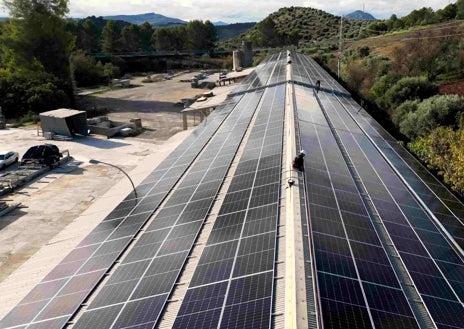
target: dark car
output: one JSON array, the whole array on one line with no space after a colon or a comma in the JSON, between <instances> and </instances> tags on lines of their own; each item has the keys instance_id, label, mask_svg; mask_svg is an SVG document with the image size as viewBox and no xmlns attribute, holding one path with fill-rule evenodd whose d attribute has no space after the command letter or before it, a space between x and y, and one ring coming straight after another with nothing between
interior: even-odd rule
<instances>
[{"instance_id":1,"label":"dark car","mask_svg":"<svg viewBox=\"0 0 464 329\"><path fill-rule=\"evenodd\" d=\"M23 156L21 161L21 165L30 164L35 164L46 165L51 167L59 161L62 156L63 155L59 152L59 148L55 145L51 144L44 144L30 147Z\"/></svg>"}]
</instances>

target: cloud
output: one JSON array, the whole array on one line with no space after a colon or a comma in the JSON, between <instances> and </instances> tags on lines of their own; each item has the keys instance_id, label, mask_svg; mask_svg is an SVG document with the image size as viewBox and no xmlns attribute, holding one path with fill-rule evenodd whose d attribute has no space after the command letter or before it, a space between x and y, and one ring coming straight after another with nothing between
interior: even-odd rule
<instances>
[{"instance_id":1,"label":"cloud","mask_svg":"<svg viewBox=\"0 0 464 329\"><path fill-rule=\"evenodd\" d=\"M70 17L100 16L126 14L139 14L153 12L167 16L182 19L187 21L194 19L217 21L221 20L230 23L241 22L260 21L272 13L283 7L298 6L304 6L319 9L337 15L344 15L364 7L366 12L373 14L376 18L385 19L396 13L399 17L409 14L412 10L424 7L430 7L436 10L443 8L448 4L450 0L407 0L374 1L348 0L292 0L283 1L271 0L224 0L220 1L214 0L70 0Z\"/></svg>"},{"instance_id":2,"label":"cloud","mask_svg":"<svg viewBox=\"0 0 464 329\"><path fill-rule=\"evenodd\" d=\"M420 9L424 7L430 7L436 10L441 9L448 5L449 1L447 0L431 0L426 2L418 0L412 0L406 1L402 0L378 1L370 1L372 2L353 0L342 1L336 0L307 0L303 2L305 6L323 10L330 13L338 15L343 15L348 14L356 10L364 10L369 13L380 19L388 19L392 14L396 14L399 17L405 16L415 9Z\"/></svg>"}]
</instances>

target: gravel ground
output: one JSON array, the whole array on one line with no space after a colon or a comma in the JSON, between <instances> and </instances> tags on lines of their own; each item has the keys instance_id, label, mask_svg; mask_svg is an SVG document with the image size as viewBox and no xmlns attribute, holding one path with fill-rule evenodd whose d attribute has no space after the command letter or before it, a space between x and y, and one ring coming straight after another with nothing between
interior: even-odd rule
<instances>
[{"instance_id":1,"label":"gravel ground","mask_svg":"<svg viewBox=\"0 0 464 329\"><path fill-rule=\"evenodd\" d=\"M118 88L88 96L82 97L81 102L82 106L88 109L106 109L110 110L109 118L114 121L127 122L134 118L140 118L142 121L142 126L147 129L138 138L148 139L154 141L164 141L178 132L182 130L182 122L181 111L184 107L181 101L184 98L193 98L209 90L192 88L189 82L181 82L181 80L188 80L196 73L184 73L175 76L170 80L162 80L150 83L143 83L144 77L136 77L131 80L131 87L127 88ZM218 78L218 74L212 74L209 79L214 82Z\"/></svg>"},{"instance_id":2,"label":"gravel ground","mask_svg":"<svg viewBox=\"0 0 464 329\"><path fill-rule=\"evenodd\" d=\"M162 143L156 143L138 138L126 138L104 139L92 137L81 137L68 141L52 141L62 150L68 149L72 159L66 164L52 170L10 194L0 197L0 201L5 201L9 204L21 203L21 207L0 218L0 295L2 299L0 306L0 319L15 305L95 227L132 189L130 182L119 170L110 166L88 163L91 158L111 163L121 168L129 175L136 186L192 131L190 130L179 133ZM37 136L36 127L0 130L0 139L10 149L17 150L21 156L29 146L48 142L41 136ZM17 165L12 165L4 171L0 171L0 175L6 171L14 170Z\"/></svg>"}]
</instances>

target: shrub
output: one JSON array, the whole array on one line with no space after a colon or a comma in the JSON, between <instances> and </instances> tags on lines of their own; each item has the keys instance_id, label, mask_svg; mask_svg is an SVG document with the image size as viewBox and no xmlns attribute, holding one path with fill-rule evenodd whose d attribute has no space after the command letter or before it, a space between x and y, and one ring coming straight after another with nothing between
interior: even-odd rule
<instances>
[{"instance_id":1,"label":"shrub","mask_svg":"<svg viewBox=\"0 0 464 329\"><path fill-rule=\"evenodd\" d=\"M427 135L440 126L450 127L452 129L457 128L457 124L462 116L464 111L464 99L456 95L437 95L416 104L412 103L407 103L402 107L398 108L402 111L396 117L401 134L402 133L411 139Z\"/></svg>"},{"instance_id":2,"label":"shrub","mask_svg":"<svg viewBox=\"0 0 464 329\"><path fill-rule=\"evenodd\" d=\"M422 100L428 98L437 94L439 90L437 85L431 82L427 79L422 77L406 77L401 79L389 88L386 92L384 98L385 104L388 108L392 109L398 106L404 102L408 100Z\"/></svg>"}]
</instances>

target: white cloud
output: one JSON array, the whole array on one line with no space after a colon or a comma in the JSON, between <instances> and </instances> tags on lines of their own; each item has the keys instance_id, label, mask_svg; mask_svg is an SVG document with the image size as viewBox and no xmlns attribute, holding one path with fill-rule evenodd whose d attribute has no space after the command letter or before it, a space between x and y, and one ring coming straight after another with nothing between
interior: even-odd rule
<instances>
[{"instance_id":1,"label":"white cloud","mask_svg":"<svg viewBox=\"0 0 464 329\"><path fill-rule=\"evenodd\" d=\"M298 6L305 6L323 10L336 15L344 15L356 10L362 10L365 5L365 11L371 13L377 18L389 18L393 13L400 17L409 13L413 10L425 7L431 7L435 10L443 8L448 4L450 0L412 0L406 1L402 0L378 1L344 0L291 0L287 1L269 0L224 0L220 1L214 0L70 0L70 16L74 17L99 16L125 14L139 14L153 12L167 16L187 20L198 19L216 21L220 20L231 23L257 21L261 20L272 13L283 7ZM2 10L4 16L6 11Z\"/></svg>"}]
</instances>

